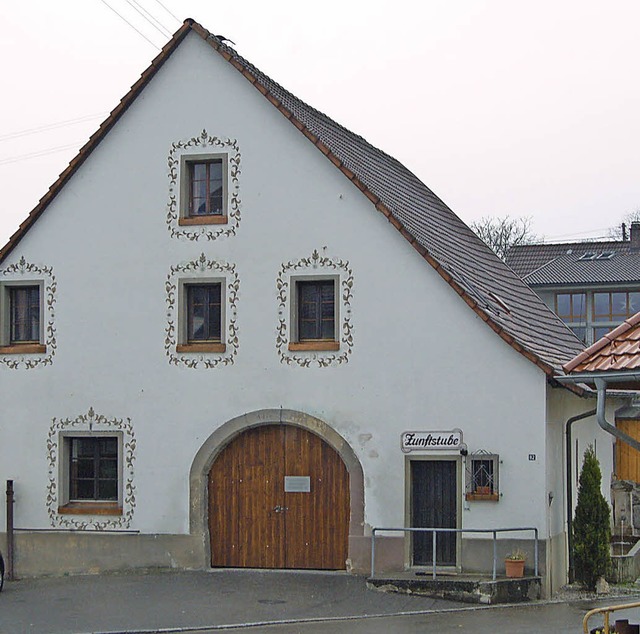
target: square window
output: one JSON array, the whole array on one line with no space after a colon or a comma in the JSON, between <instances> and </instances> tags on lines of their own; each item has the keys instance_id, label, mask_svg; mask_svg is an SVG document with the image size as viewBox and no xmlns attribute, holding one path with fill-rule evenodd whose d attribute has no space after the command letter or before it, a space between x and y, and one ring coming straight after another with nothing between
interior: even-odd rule
<instances>
[{"instance_id":1,"label":"square window","mask_svg":"<svg viewBox=\"0 0 640 634\"><path fill-rule=\"evenodd\" d=\"M333 277L317 279L292 279L292 286L294 293L292 304L292 330L293 340L289 345L289 350L339 350L339 344L337 333L337 309L338 303L336 295L339 281Z\"/></svg>"},{"instance_id":2,"label":"square window","mask_svg":"<svg viewBox=\"0 0 640 634\"><path fill-rule=\"evenodd\" d=\"M224 286L222 281L214 280L195 280L180 282L181 319L179 340L177 347L177 352L225 352L223 323L224 315Z\"/></svg>"},{"instance_id":3,"label":"square window","mask_svg":"<svg viewBox=\"0 0 640 634\"><path fill-rule=\"evenodd\" d=\"M482 500L499 501L498 474L499 457L495 454L491 454L483 450L467 455L466 464L466 470L467 474L466 485L466 500Z\"/></svg>"},{"instance_id":4,"label":"square window","mask_svg":"<svg viewBox=\"0 0 640 634\"><path fill-rule=\"evenodd\" d=\"M0 297L1 345L0 352L5 353L17 352L24 353L46 352L46 348L43 344L43 314L42 293L43 287L42 283L36 282L25 284L16 284L10 282L0 285Z\"/></svg>"},{"instance_id":5,"label":"square window","mask_svg":"<svg viewBox=\"0 0 640 634\"><path fill-rule=\"evenodd\" d=\"M183 157L181 168L181 192L179 224L185 225L208 224L223 224L227 222L227 198L228 194L227 177L227 155L208 155L195 157Z\"/></svg>"},{"instance_id":6,"label":"square window","mask_svg":"<svg viewBox=\"0 0 640 634\"><path fill-rule=\"evenodd\" d=\"M68 439L70 455L69 464L69 501L76 501L91 500L96 501L118 501L118 441L116 437L72 437Z\"/></svg>"},{"instance_id":7,"label":"square window","mask_svg":"<svg viewBox=\"0 0 640 634\"><path fill-rule=\"evenodd\" d=\"M66 436L62 437L61 488L61 503L58 510L60 514L91 514L104 515L113 514L118 515L122 513L121 466L122 443L120 434L99 435L86 434L74 436Z\"/></svg>"}]
</instances>

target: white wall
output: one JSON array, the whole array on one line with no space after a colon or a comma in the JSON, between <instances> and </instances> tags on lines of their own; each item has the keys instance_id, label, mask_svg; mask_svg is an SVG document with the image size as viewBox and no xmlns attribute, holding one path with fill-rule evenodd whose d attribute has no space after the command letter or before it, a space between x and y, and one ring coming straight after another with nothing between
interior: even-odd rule
<instances>
[{"instance_id":1,"label":"white wall","mask_svg":"<svg viewBox=\"0 0 640 634\"><path fill-rule=\"evenodd\" d=\"M404 456L398 447L401 431L461 428L470 451L483 449L500 454L500 503L466 503L463 522L468 526L537 525L543 534L546 516L545 377L541 371L496 336L410 247L353 185L241 76L197 37L190 35L2 266L8 266L24 256L28 262L52 266L57 280L56 307L57 350L50 367L12 370L0 364L3 412L0 434L0 479L15 478L17 527L47 528L47 437L53 418L74 418L92 408L108 417L131 418L137 440L135 470L136 505L131 528L144 532L179 533L188 532L188 473L196 451L219 425L247 411L282 407L302 411L326 421L346 439L361 460L365 477L365 520L369 525L404 524ZM348 259L354 275L353 319L355 344L348 364L326 368L280 364L275 345L277 322L276 277L283 262L310 256L315 248L332 258ZM170 366L165 355L166 300L165 282L170 266L196 259L203 252L211 259L235 263L241 283L238 306L239 350L234 365L209 370ZM240 191L242 218L235 236L208 242L171 239L165 221L168 198L167 158L172 142L196 137L204 128L211 135L236 138L242 155ZM607 451L599 440L599 458Z\"/></svg>"}]
</instances>

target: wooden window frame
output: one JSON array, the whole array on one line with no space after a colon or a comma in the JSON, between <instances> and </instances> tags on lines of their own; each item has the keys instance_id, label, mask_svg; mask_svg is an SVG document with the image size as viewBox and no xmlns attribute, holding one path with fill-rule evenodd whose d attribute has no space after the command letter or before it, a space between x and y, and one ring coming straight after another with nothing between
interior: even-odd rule
<instances>
[{"instance_id":1,"label":"wooden window frame","mask_svg":"<svg viewBox=\"0 0 640 634\"><path fill-rule=\"evenodd\" d=\"M580 326L584 324L586 325L588 308L587 307L587 295L586 291L572 292L559 291L555 293L555 312L562 321L569 325ZM567 315L561 315L558 309L558 298L562 295L569 295L570 311ZM581 314L577 314L574 310L574 297L581 296L583 297L584 312Z\"/></svg>"},{"instance_id":2,"label":"wooden window frame","mask_svg":"<svg viewBox=\"0 0 640 634\"><path fill-rule=\"evenodd\" d=\"M46 352L46 346L44 342L44 284L43 280L19 280L14 281L5 281L0 284L0 354L34 354ZM16 289L24 289L38 287L39 299L39 309L38 340L20 341L12 341L12 295Z\"/></svg>"},{"instance_id":3,"label":"wooden window frame","mask_svg":"<svg viewBox=\"0 0 640 634\"><path fill-rule=\"evenodd\" d=\"M340 347L339 335L340 313L340 298L339 294L340 284L340 275L315 275L313 276L294 276L290 277L291 299L290 321L291 329L291 339L288 345L289 351L310 351L327 352L338 351ZM300 289L303 284L323 283L332 282L334 291L333 320L333 338L301 339L299 335L300 303Z\"/></svg>"},{"instance_id":4,"label":"wooden window frame","mask_svg":"<svg viewBox=\"0 0 640 634\"><path fill-rule=\"evenodd\" d=\"M618 325L637 312L632 309L630 305L630 297L631 293L640 294L640 290L614 290L594 290L592 304L592 319L594 327L606 327L608 323ZM609 312L596 315L596 295L609 295ZM625 313L621 314L614 314L613 299L613 294L620 294L625 296Z\"/></svg>"},{"instance_id":5,"label":"wooden window frame","mask_svg":"<svg viewBox=\"0 0 640 634\"><path fill-rule=\"evenodd\" d=\"M228 197L229 193L228 178L228 156L225 152L215 154L191 155L181 157L180 172L181 176L180 187L180 212L178 220L178 224L182 226L228 224ZM207 166L217 162L221 162L222 172L222 213L193 214L192 209L192 180L193 168L197 165L203 164Z\"/></svg>"},{"instance_id":6,"label":"wooden window frame","mask_svg":"<svg viewBox=\"0 0 640 634\"><path fill-rule=\"evenodd\" d=\"M122 515L123 491L123 432L89 432L75 431L73 432L61 432L58 443L60 459L58 467L59 497L58 513L62 515L95 515L104 516L108 515L117 516ZM117 442L117 500L85 499L73 499L71 495L71 462L72 444L75 439L93 439L106 438L116 438Z\"/></svg>"},{"instance_id":7,"label":"wooden window frame","mask_svg":"<svg viewBox=\"0 0 640 634\"><path fill-rule=\"evenodd\" d=\"M179 280L178 287L179 317L178 332L178 339L175 352L182 353L223 353L227 351L225 342L226 334L226 280L222 278L191 278ZM195 286L218 286L220 290L220 339L202 340L189 340L189 288Z\"/></svg>"},{"instance_id":8,"label":"wooden window frame","mask_svg":"<svg viewBox=\"0 0 640 634\"><path fill-rule=\"evenodd\" d=\"M499 455L490 453L483 450L479 450L475 452L468 454L466 458L466 488L465 499L468 501L499 501L500 497L499 480ZM479 475L475 465L479 462L486 462L492 464L492 473L482 478L482 484L478 479Z\"/></svg>"}]
</instances>

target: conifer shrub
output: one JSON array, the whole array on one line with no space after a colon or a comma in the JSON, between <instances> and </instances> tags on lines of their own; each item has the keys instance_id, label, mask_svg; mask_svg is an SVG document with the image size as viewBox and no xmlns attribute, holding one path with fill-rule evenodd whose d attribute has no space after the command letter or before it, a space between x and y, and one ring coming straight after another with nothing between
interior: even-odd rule
<instances>
[{"instance_id":1,"label":"conifer shrub","mask_svg":"<svg viewBox=\"0 0 640 634\"><path fill-rule=\"evenodd\" d=\"M610 550L611 534L609 506L601 492L601 470L593 448L589 446L585 452L579 480L579 489L573 524L573 556L576 580L588 589L594 590L598 579L610 575L611 567Z\"/></svg>"}]
</instances>

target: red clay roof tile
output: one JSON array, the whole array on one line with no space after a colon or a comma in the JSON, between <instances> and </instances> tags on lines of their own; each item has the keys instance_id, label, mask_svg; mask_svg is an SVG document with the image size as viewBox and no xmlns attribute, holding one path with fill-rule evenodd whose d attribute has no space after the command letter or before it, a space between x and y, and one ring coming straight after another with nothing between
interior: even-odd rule
<instances>
[{"instance_id":1,"label":"red clay roof tile","mask_svg":"<svg viewBox=\"0 0 640 634\"><path fill-rule=\"evenodd\" d=\"M628 319L577 356L564 366L565 373L578 373L608 371L621 371L634 369L640 366L640 312Z\"/></svg>"}]
</instances>

